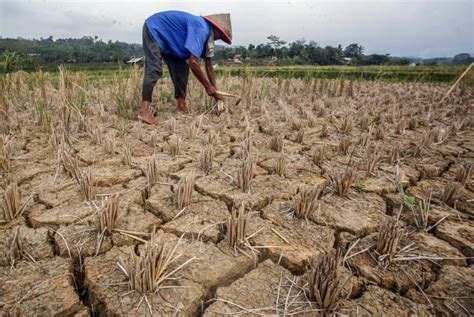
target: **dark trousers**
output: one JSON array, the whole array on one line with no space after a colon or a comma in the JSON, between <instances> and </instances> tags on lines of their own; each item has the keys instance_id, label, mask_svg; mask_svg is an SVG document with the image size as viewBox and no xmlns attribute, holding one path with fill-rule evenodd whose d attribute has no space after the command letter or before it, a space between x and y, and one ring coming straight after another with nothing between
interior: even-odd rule
<instances>
[{"instance_id":1,"label":"dark trousers","mask_svg":"<svg viewBox=\"0 0 474 317\"><path fill-rule=\"evenodd\" d=\"M163 60L167 64L174 87L175 94L175 98L185 98L187 88L189 73L189 66L186 61L170 55L163 54L161 49L150 34L145 23L143 29L143 48L145 56L145 61L144 76L142 92L142 100L152 102L152 97L153 89L158 79L162 78L163 72Z\"/></svg>"}]
</instances>

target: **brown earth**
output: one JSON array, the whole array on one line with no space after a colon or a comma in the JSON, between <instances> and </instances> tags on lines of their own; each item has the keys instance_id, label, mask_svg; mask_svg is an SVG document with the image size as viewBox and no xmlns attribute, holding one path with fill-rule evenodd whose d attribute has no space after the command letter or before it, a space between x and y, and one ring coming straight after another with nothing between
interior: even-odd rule
<instances>
[{"instance_id":1,"label":"brown earth","mask_svg":"<svg viewBox=\"0 0 474 317\"><path fill-rule=\"evenodd\" d=\"M84 270L85 270L84 283L88 290L88 300L91 306L94 307L99 314L110 315L126 315L134 308L134 314L145 316L149 316L155 313L169 315L174 313L178 313L186 315L194 315L198 310L201 302L204 298L205 294L203 288L197 284L184 278L180 280L179 287L162 289L158 294L152 293L146 295L151 311L148 306L142 295L136 292L131 292L126 284L126 278L123 272L118 267L117 262L121 256L126 258L129 247L123 247L121 248L114 248L110 251L100 256L86 258Z\"/></svg>"},{"instance_id":2,"label":"brown earth","mask_svg":"<svg viewBox=\"0 0 474 317\"><path fill-rule=\"evenodd\" d=\"M72 260L56 257L54 258L41 260L34 263L35 269L33 270L30 263L23 261L18 263L14 270L8 267L0 268L0 312L6 313L10 312L19 314L21 316L43 315L44 316L72 316L84 308L80 301L79 297L75 290Z\"/></svg>"},{"instance_id":3,"label":"brown earth","mask_svg":"<svg viewBox=\"0 0 474 317\"><path fill-rule=\"evenodd\" d=\"M472 315L473 231L473 177L460 178L461 167L474 163L472 104L474 92L470 86L464 92L457 89L443 105L437 102L449 88L444 85L354 82L354 98L338 90L342 81L256 78L243 79L225 76L218 82L223 91L243 90L250 97L220 116L205 112L206 96L194 80L189 83L189 104L196 111L191 114L175 114L173 106L159 95L173 89L165 80L156 94L158 126L149 126L135 120L123 119L115 102L117 79L99 84L85 80L66 94L54 79L45 74L45 89L49 104L40 123L37 104L42 88L36 74L16 73L6 78L5 93L8 111L11 142L6 158L12 164L9 170L0 170L0 205L5 201L5 188L12 182L18 182L21 203L31 198L22 216L8 223L0 211L0 314L81 316L98 315L150 315L150 307L154 315L202 316L277 314L318 315L316 304L310 301L306 281L312 260L339 248L347 258L343 271L350 281L337 308L339 315ZM117 265L119 258L141 249L154 229L159 230L160 243L180 243L177 250L183 254L176 265L193 258L179 273L172 287L144 296L130 290L125 275ZM406 233L397 251L411 245L406 259L396 261L383 268L376 262L373 249L351 256L375 243L380 225L390 217L397 217L400 211L400 221ZM232 210L243 204L250 208L251 216L247 225L246 244L235 249L230 246L222 228ZM303 185L319 186L322 190L316 211L305 219L295 218L290 207L297 189ZM57 159L61 147L77 158L81 172L91 170L94 190L92 201L86 201L81 187ZM102 236L99 231L98 215L107 199L117 194L121 200L113 234ZM256 162L248 192L241 191L237 181L243 155L242 146L250 135L250 155ZM432 198L428 219L429 233L418 227L407 203L412 195L416 200ZM178 211L176 196L178 180L194 171L196 177L191 204ZM355 179L343 197L337 194L332 172L351 169ZM10 242L18 227L24 251L12 268L9 258ZM201 151L211 142L215 151L212 169L206 176L201 169ZM78 93L77 86L83 87L89 92L84 109L70 108ZM371 175L366 174L369 147L381 155ZM170 152L169 142L173 134L182 137L181 152L174 157ZM151 159L156 160L157 184L148 184L146 170ZM282 135L283 152L273 151L269 145L274 135ZM443 202L443 192L456 179L456 186L450 198ZM285 162L283 176L276 175L276 164L282 154ZM126 96L140 89L128 78ZM7 135L0 135L0 158L4 158L4 141ZM318 161L314 157L324 146L328 152ZM427 146L420 143L429 134L435 138ZM130 148L131 162L125 163L125 148ZM350 144L345 154L340 148L344 139ZM64 114L70 114L70 126L65 125ZM399 192L401 182L407 197ZM321 134L325 124L328 135ZM20 95L14 86L24 90ZM431 309L425 293L433 304Z\"/></svg>"},{"instance_id":4,"label":"brown earth","mask_svg":"<svg viewBox=\"0 0 474 317\"><path fill-rule=\"evenodd\" d=\"M369 316L373 315L402 316L434 316L427 306L419 304L385 289L372 285L370 285L361 297L357 299L348 301L344 301L340 304L339 313L350 316Z\"/></svg>"},{"instance_id":5,"label":"brown earth","mask_svg":"<svg viewBox=\"0 0 474 317\"><path fill-rule=\"evenodd\" d=\"M439 271L437 280L425 290L430 302L426 298L415 292L411 292L407 295L414 300L426 304L433 304L436 315L470 316L474 309L474 305L472 299L474 296L474 273L472 265L469 267L464 267L460 268L455 266L446 265Z\"/></svg>"}]
</instances>

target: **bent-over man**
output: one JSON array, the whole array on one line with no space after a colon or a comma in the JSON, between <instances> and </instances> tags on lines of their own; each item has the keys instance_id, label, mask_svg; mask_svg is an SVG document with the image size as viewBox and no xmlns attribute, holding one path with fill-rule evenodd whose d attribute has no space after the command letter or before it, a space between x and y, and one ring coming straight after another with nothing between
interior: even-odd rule
<instances>
[{"instance_id":1,"label":"bent-over man","mask_svg":"<svg viewBox=\"0 0 474 317\"><path fill-rule=\"evenodd\" d=\"M167 11L154 14L146 20L143 29L143 47L145 55L145 64L142 94L142 102L139 112L139 118L146 123L152 124L156 122L150 106L154 86L163 73L163 61L167 64L174 87L174 95L177 100L177 110L181 112L188 112L185 100L189 73L189 68L203 86L209 96L213 96L216 100L220 98L216 91L216 82L214 70L211 59L214 55L215 40L222 40L228 44L232 44L232 34L230 14L218 14L206 16L196 16L188 13L177 11ZM200 57L204 59L207 78L201 69L199 61Z\"/></svg>"}]
</instances>

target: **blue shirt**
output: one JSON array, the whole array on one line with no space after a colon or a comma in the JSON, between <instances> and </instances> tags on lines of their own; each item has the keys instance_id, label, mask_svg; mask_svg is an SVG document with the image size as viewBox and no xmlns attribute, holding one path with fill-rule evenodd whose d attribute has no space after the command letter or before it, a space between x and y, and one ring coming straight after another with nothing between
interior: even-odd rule
<instances>
[{"instance_id":1,"label":"blue shirt","mask_svg":"<svg viewBox=\"0 0 474 317\"><path fill-rule=\"evenodd\" d=\"M212 27L204 18L187 13L178 11L165 11L154 14L145 21L149 31L162 50L164 54L172 55L185 60L189 59L191 54L197 57L202 57L205 53L206 44L211 34Z\"/></svg>"}]
</instances>

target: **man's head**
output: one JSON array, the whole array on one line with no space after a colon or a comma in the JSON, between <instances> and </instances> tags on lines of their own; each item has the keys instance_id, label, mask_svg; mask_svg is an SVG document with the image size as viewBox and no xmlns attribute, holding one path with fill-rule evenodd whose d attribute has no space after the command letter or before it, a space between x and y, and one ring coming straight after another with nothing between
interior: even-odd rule
<instances>
[{"instance_id":1,"label":"man's head","mask_svg":"<svg viewBox=\"0 0 474 317\"><path fill-rule=\"evenodd\" d=\"M231 23L230 14L215 14L213 15L203 16L204 20L205 19L212 25L214 34L214 39L218 39L222 40L228 44L232 44L232 28Z\"/></svg>"},{"instance_id":2,"label":"man's head","mask_svg":"<svg viewBox=\"0 0 474 317\"><path fill-rule=\"evenodd\" d=\"M214 38L214 40L223 40L223 42L225 37L224 35L219 29L213 26L212 26Z\"/></svg>"}]
</instances>

